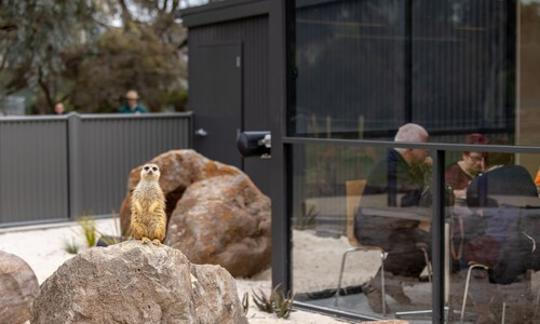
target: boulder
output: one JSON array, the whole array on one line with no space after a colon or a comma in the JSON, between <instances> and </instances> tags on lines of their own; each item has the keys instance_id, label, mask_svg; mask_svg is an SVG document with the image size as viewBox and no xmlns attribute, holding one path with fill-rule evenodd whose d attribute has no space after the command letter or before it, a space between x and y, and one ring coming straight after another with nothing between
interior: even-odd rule
<instances>
[{"instance_id":1,"label":"boulder","mask_svg":"<svg viewBox=\"0 0 540 324\"><path fill-rule=\"evenodd\" d=\"M192 262L200 264L218 264L224 267L234 276L251 276L270 266L271 258L271 234L270 230L271 214L270 200L255 186L248 176L235 167L210 160L192 150L173 150L160 155L150 161L159 165L161 172L160 185L166 197L168 222L168 228L165 243L181 250ZM128 193L122 205L120 213L122 232L127 233L130 221L130 195L139 180L140 166L131 171L128 182Z\"/></svg>"},{"instance_id":2,"label":"boulder","mask_svg":"<svg viewBox=\"0 0 540 324\"><path fill-rule=\"evenodd\" d=\"M0 323L12 323L16 324L23 323L31 319L31 314L32 304L39 291L39 286L38 281L34 273L27 263L17 256L1 251L0 252Z\"/></svg>"},{"instance_id":3,"label":"boulder","mask_svg":"<svg viewBox=\"0 0 540 324\"><path fill-rule=\"evenodd\" d=\"M182 251L192 262L203 264L207 263L220 265L224 267L234 276L251 276L269 267L271 260L271 210L270 201L252 182L245 174L217 176L196 182L187 188L170 217L165 243Z\"/></svg>"},{"instance_id":4,"label":"boulder","mask_svg":"<svg viewBox=\"0 0 540 324\"><path fill-rule=\"evenodd\" d=\"M128 241L104 248L94 248L84 251L66 262L50 277L42 284L41 291L34 302L32 323L202 323L206 324L221 323L242 324L247 322L237 295L234 279L220 266L192 265L180 251L163 245L143 244L139 241Z\"/></svg>"},{"instance_id":5,"label":"boulder","mask_svg":"<svg viewBox=\"0 0 540 324\"><path fill-rule=\"evenodd\" d=\"M210 160L193 150L187 149L185 150L172 150L153 158L150 162L159 165L161 173L160 185L165 195L167 205L166 212L169 217L175 207L177 202L182 196L187 187L193 183L201 180L216 176L243 174L240 170L235 167L223 164L219 162ZM122 233L126 235L130 222L130 202L131 194L140 179L142 165L137 167L130 172L127 186L128 191L120 209L120 216Z\"/></svg>"}]
</instances>

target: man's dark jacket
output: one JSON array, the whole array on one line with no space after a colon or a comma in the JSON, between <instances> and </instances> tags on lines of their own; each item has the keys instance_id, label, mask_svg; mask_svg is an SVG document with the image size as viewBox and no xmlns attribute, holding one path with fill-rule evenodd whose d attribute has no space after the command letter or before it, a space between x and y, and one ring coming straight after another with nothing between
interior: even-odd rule
<instances>
[{"instance_id":1,"label":"man's dark jacket","mask_svg":"<svg viewBox=\"0 0 540 324\"><path fill-rule=\"evenodd\" d=\"M373 211L380 207L411 207L420 205L424 188L424 177L407 163L398 151L391 149L388 153L385 159L379 161L372 170L368 178L361 200L359 209L355 218L355 233L357 238L362 244L380 246L385 246L393 232L405 229L412 229L418 227L419 221L380 216L376 216ZM364 208L369 208L372 212L368 215L364 214ZM377 201L373 198L378 195Z\"/></svg>"}]
</instances>

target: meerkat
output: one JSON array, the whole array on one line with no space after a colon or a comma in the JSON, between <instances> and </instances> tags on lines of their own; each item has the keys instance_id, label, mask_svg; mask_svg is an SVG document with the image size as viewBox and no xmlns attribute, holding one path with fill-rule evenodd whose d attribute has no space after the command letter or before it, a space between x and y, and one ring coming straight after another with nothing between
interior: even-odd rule
<instances>
[{"instance_id":1,"label":"meerkat","mask_svg":"<svg viewBox=\"0 0 540 324\"><path fill-rule=\"evenodd\" d=\"M141 240L145 244L149 242L159 245L163 242L166 232L166 226L167 220L165 210L165 198L158 181L160 176L160 172L159 167L155 164L145 164L142 169L140 175L140 180L133 192L131 198L131 219L130 232L132 237L137 240Z\"/></svg>"}]
</instances>

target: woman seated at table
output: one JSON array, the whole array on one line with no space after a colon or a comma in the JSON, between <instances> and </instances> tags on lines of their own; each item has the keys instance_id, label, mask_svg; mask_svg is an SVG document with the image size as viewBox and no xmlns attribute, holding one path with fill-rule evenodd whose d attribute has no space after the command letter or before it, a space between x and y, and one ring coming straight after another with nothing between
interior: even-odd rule
<instances>
[{"instance_id":1,"label":"woman seated at table","mask_svg":"<svg viewBox=\"0 0 540 324\"><path fill-rule=\"evenodd\" d=\"M486 154L481 152L463 152L462 159L449 166L445 172L445 178L446 184L452 188L457 201L464 201L466 190L472 180L485 169L485 162ZM487 144L487 138L483 135L478 133L474 133L466 136L465 141L466 144Z\"/></svg>"}]
</instances>

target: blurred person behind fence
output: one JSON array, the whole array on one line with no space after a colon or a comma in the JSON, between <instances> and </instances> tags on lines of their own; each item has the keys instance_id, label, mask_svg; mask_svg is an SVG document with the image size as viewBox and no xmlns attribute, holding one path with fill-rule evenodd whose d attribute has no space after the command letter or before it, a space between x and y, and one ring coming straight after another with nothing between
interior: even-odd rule
<instances>
[{"instance_id":1,"label":"blurred person behind fence","mask_svg":"<svg viewBox=\"0 0 540 324\"><path fill-rule=\"evenodd\" d=\"M149 111L148 110L144 105L140 103L138 93L134 90L129 90L126 94L125 98L126 102L126 103L122 105L119 109L120 114L121 113L146 113Z\"/></svg>"}]
</instances>

